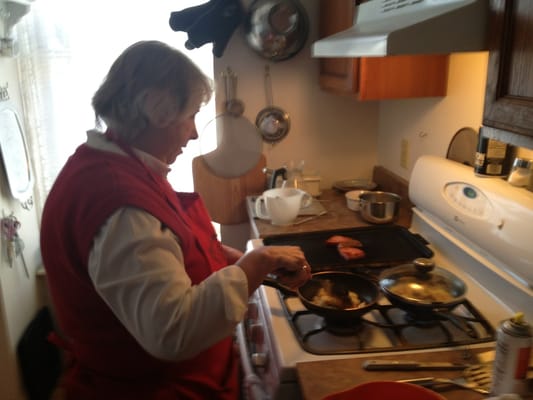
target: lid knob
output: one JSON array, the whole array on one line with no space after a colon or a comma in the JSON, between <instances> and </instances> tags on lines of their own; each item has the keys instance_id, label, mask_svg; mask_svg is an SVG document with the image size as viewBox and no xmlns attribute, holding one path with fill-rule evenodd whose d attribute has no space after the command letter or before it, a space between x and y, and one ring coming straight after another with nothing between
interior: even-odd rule
<instances>
[{"instance_id":1,"label":"lid knob","mask_svg":"<svg viewBox=\"0 0 533 400\"><path fill-rule=\"evenodd\" d=\"M417 272L425 273L429 273L435 268L435 264L433 260L426 258L416 258L413 262L413 264Z\"/></svg>"}]
</instances>

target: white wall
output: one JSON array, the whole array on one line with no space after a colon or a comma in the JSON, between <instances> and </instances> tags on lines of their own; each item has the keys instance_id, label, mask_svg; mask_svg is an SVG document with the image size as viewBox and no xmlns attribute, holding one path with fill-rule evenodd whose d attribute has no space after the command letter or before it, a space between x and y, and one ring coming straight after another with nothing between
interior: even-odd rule
<instances>
[{"instance_id":1,"label":"white wall","mask_svg":"<svg viewBox=\"0 0 533 400\"><path fill-rule=\"evenodd\" d=\"M439 98L382 101L380 105L379 122L378 163L408 180L410 173L417 158L425 153L445 157L451 139L458 130L464 127L470 127L477 131L481 125L486 77L488 55L487 51L477 53L460 53L452 54L450 58L447 96ZM400 166L400 144L402 140L407 140L409 144L407 169Z\"/></svg>"},{"instance_id":2,"label":"white wall","mask_svg":"<svg viewBox=\"0 0 533 400\"><path fill-rule=\"evenodd\" d=\"M16 345L23 331L37 310L43 303L40 282L35 276L35 272L40 263L37 219L34 207L29 210L22 208L21 204L11 196L3 167L0 170L0 216L6 216L13 213L21 224L19 234L24 243L24 257L30 273L29 279L25 274L22 262L20 257L16 259L12 268L8 263L5 248L5 243L1 240L0 253L0 399L11 400L19 400L24 399L18 377L18 367L16 361ZM8 107L19 113L22 121L22 110L15 62L14 58L0 57L0 85L4 86L8 84L10 100L0 102L0 109Z\"/></svg>"},{"instance_id":3,"label":"white wall","mask_svg":"<svg viewBox=\"0 0 533 400\"><path fill-rule=\"evenodd\" d=\"M379 118L378 163L408 180L416 159L422 155L428 154L445 157L451 140L457 131L465 127L470 127L477 132L482 123L482 119L488 57L488 52L476 52L474 53L455 53L450 56L448 90L446 97L440 98L383 101L380 103ZM409 146L407 168L400 166L401 140L407 140ZM533 159L533 149L517 148L517 156Z\"/></svg>"},{"instance_id":4,"label":"white wall","mask_svg":"<svg viewBox=\"0 0 533 400\"><path fill-rule=\"evenodd\" d=\"M305 160L307 167L311 170L318 170L322 177L322 187L330 187L335 180L354 178L370 178L373 166L377 163L378 102L358 102L352 98L329 94L321 91L318 82L318 60L311 57L310 46L317 38L318 14L318 0L301 2L307 9L311 24L311 31L305 47L293 58L270 65L272 81L274 104L289 113L291 118L291 128L287 136L281 141L273 145L265 143L263 147L268 167L277 168L290 161ZM239 29L234 34L222 57L215 60L215 77L229 66L235 71L238 77L238 95L246 104L245 114L253 123L258 112L266 106L264 83L264 65L270 62L256 54L245 42L243 31ZM224 98L223 93L219 93L218 107Z\"/></svg>"}]
</instances>

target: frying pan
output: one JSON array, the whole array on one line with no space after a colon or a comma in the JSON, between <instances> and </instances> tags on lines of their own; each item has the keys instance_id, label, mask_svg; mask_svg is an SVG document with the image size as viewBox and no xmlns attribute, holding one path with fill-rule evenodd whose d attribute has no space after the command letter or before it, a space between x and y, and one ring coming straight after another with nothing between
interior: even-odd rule
<instances>
[{"instance_id":1,"label":"frying pan","mask_svg":"<svg viewBox=\"0 0 533 400\"><path fill-rule=\"evenodd\" d=\"M445 269L436 267L432 259L422 258L416 258L413 263L399 266L382 272L379 279L379 285L383 293L392 304L422 319L434 316L442 317L448 320L471 337L477 338L477 332L468 324L466 320L450 312L453 308L464 300L467 289L466 284L459 278Z\"/></svg>"},{"instance_id":2,"label":"frying pan","mask_svg":"<svg viewBox=\"0 0 533 400\"><path fill-rule=\"evenodd\" d=\"M263 284L278 289L287 294L297 294L304 306L310 311L324 318L329 321L342 323L351 320L355 320L375 306L380 293L378 286L368 278L354 273L338 271L334 272L326 271L312 274L311 279L296 290L291 289L281 284L275 279L267 278L263 280ZM355 308L336 308L319 305L312 300L317 294L320 289L325 289L331 296L344 298L349 291L356 293L361 301L365 304Z\"/></svg>"}]
</instances>

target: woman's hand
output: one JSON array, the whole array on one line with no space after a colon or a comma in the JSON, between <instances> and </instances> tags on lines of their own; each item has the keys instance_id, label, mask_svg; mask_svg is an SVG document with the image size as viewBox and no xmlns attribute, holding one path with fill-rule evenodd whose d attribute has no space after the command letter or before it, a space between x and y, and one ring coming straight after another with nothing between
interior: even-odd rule
<instances>
[{"instance_id":1,"label":"woman's hand","mask_svg":"<svg viewBox=\"0 0 533 400\"><path fill-rule=\"evenodd\" d=\"M280 283L291 288L296 288L304 284L311 276L311 270L303 252L300 247L294 246L264 246L244 254L236 263L243 269L248 278L249 289L250 295L260 285L267 274L275 274Z\"/></svg>"},{"instance_id":2,"label":"woman's hand","mask_svg":"<svg viewBox=\"0 0 533 400\"><path fill-rule=\"evenodd\" d=\"M239 250L229 246L222 244L222 248L228 262L228 264L233 264L237 262L243 255L243 252Z\"/></svg>"}]
</instances>

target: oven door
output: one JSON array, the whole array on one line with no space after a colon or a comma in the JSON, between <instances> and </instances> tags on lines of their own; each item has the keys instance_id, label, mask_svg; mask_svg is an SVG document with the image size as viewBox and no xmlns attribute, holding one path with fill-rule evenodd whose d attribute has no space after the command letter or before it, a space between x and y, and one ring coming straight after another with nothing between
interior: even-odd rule
<instances>
[{"instance_id":1,"label":"oven door","mask_svg":"<svg viewBox=\"0 0 533 400\"><path fill-rule=\"evenodd\" d=\"M262 400L269 399L263 384L260 378L256 373L252 365L251 357L252 353L247 342L244 324L244 322L238 325L236 333L240 356L242 372L242 390L244 399L251 400Z\"/></svg>"},{"instance_id":2,"label":"oven door","mask_svg":"<svg viewBox=\"0 0 533 400\"><path fill-rule=\"evenodd\" d=\"M243 399L248 400L296 400L301 399L300 390L294 379L286 379L280 375L280 360L276 354L273 339L269 331L265 308L267 306L262 302L261 287L251 296L248 306L248 310L244 319L237 327L236 334L240 355L242 372L242 383Z\"/></svg>"}]
</instances>

